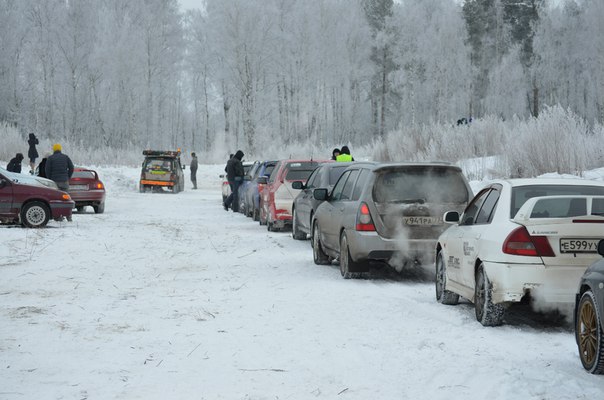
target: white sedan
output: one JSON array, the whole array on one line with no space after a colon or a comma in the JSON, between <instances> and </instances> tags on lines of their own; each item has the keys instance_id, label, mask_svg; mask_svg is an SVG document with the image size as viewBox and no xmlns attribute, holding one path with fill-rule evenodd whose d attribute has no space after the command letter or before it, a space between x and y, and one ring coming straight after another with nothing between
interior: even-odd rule
<instances>
[{"instance_id":1,"label":"white sedan","mask_svg":"<svg viewBox=\"0 0 604 400\"><path fill-rule=\"evenodd\" d=\"M599 259L597 248L598 241L604 238L604 182L579 179L513 179L495 181L480 191L469 204L461 216L455 210L445 213L444 220L453 225L439 237L436 247L436 299L443 304L457 304L460 295L474 303L477 320L486 326L501 325L507 304L518 302L526 296L537 298L553 305L573 304L577 285L583 273L589 265Z\"/></svg>"}]
</instances>

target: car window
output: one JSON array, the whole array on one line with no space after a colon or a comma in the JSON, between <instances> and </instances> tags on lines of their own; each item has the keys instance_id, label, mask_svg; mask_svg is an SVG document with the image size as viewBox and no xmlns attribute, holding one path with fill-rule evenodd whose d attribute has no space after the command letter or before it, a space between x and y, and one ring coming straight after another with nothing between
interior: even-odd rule
<instances>
[{"instance_id":1,"label":"car window","mask_svg":"<svg viewBox=\"0 0 604 400\"><path fill-rule=\"evenodd\" d=\"M306 181L312 172L317 168L318 164L317 162L292 162L287 165L287 170L285 180L290 181L294 181L299 180Z\"/></svg>"},{"instance_id":2,"label":"car window","mask_svg":"<svg viewBox=\"0 0 604 400\"><path fill-rule=\"evenodd\" d=\"M352 194L354 186L354 185L359 174L359 170L355 170L351 171L348 178L342 191L341 200L351 200L352 198Z\"/></svg>"},{"instance_id":3,"label":"car window","mask_svg":"<svg viewBox=\"0 0 604 400\"><path fill-rule=\"evenodd\" d=\"M252 167L252 165L243 165L244 173L244 175L248 175Z\"/></svg>"},{"instance_id":4,"label":"car window","mask_svg":"<svg viewBox=\"0 0 604 400\"><path fill-rule=\"evenodd\" d=\"M349 165L340 165L342 166L331 167L329 170L329 180L328 184L331 186L334 185Z\"/></svg>"},{"instance_id":5,"label":"car window","mask_svg":"<svg viewBox=\"0 0 604 400\"><path fill-rule=\"evenodd\" d=\"M597 215L604 216L604 199L593 199L592 206L592 210L591 215Z\"/></svg>"},{"instance_id":6,"label":"car window","mask_svg":"<svg viewBox=\"0 0 604 400\"><path fill-rule=\"evenodd\" d=\"M475 224L486 224L491 222L494 211L500 195L500 191L493 188L489 193L480 210L476 217Z\"/></svg>"},{"instance_id":7,"label":"car window","mask_svg":"<svg viewBox=\"0 0 604 400\"><path fill-rule=\"evenodd\" d=\"M362 169L355 185L352 196L352 200L356 200L355 201L359 199L362 192L367 183L369 177L370 171L367 169Z\"/></svg>"},{"instance_id":8,"label":"car window","mask_svg":"<svg viewBox=\"0 0 604 400\"><path fill-rule=\"evenodd\" d=\"M91 171L74 171L72 177L73 178L96 179L95 178L95 174Z\"/></svg>"},{"instance_id":9,"label":"car window","mask_svg":"<svg viewBox=\"0 0 604 400\"><path fill-rule=\"evenodd\" d=\"M322 168L316 168L308 179L306 186L307 189L311 189L316 187L316 183L320 182L322 173L325 170Z\"/></svg>"},{"instance_id":10,"label":"car window","mask_svg":"<svg viewBox=\"0 0 604 400\"><path fill-rule=\"evenodd\" d=\"M379 173L373 188L374 200L379 203L408 203L423 202L453 204L460 204L468 201L469 193L463 174L458 169L436 166L414 166L383 171Z\"/></svg>"},{"instance_id":11,"label":"car window","mask_svg":"<svg viewBox=\"0 0 604 400\"><path fill-rule=\"evenodd\" d=\"M278 174L279 168L277 167L280 167L281 163L277 163L275 167L273 172L275 172L276 173L271 173L270 177L268 181L270 183L274 182L276 179Z\"/></svg>"},{"instance_id":12,"label":"car window","mask_svg":"<svg viewBox=\"0 0 604 400\"><path fill-rule=\"evenodd\" d=\"M340 178L336 184L332 192L330 199L332 201L339 201L341 197L344 186L350 173L350 171L346 171Z\"/></svg>"},{"instance_id":13,"label":"car window","mask_svg":"<svg viewBox=\"0 0 604 400\"><path fill-rule=\"evenodd\" d=\"M510 213L510 218L514 218L514 217L518 211L527 200L534 197L556 196L563 195L604 195L604 187L597 186L577 185L564 185L537 185L517 186L512 188L512 197Z\"/></svg>"},{"instance_id":14,"label":"car window","mask_svg":"<svg viewBox=\"0 0 604 400\"><path fill-rule=\"evenodd\" d=\"M147 159L144 167L146 172L155 171L168 172L172 171L172 161L169 159Z\"/></svg>"},{"instance_id":15,"label":"car window","mask_svg":"<svg viewBox=\"0 0 604 400\"><path fill-rule=\"evenodd\" d=\"M587 200L584 198L544 198L536 202L531 212L530 218L566 218L587 215Z\"/></svg>"},{"instance_id":16,"label":"car window","mask_svg":"<svg viewBox=\"0 0 604 400\"><path fill-rule=\"evenodd\" d=\"M486 188L479 192L475 198L471 201L462 215L460 225L473 225L476 217L482 206L486 198L489 194L492 188Z\"/></svg>"},{"instance_id":17,"label":"car window","mask_svg":"<svg viewBox=\"0 0 604 400\"><path fill-rule=\"evenodd\" d=\"M276 164L272 163L267 165L266 166L264 170L263 175L270 177L272 174L272 173L275 168Z\"/></svg>"}]
</instances>

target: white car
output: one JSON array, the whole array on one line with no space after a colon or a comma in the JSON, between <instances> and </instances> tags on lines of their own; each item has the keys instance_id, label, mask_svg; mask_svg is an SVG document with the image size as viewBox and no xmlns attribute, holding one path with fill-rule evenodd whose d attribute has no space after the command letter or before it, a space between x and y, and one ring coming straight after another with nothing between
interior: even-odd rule
<instances>
[{"instance_id":1,"label":"white car","mask_svg":"<svg viewBox=\"0 0 604 400\"><path fill-rule=\"evenodd\" d=\"M0 172L11 179L13 182L18 183L31 185L38 186L42 186L47 187L58 190L58 187L54 181L41 177L33 175L20 173L10 172L0 166Z\"/></svg>"},{"instance_id":2,"label":"white car","mask_svg":"<svg viewBox=\"0 0 604 400\"><path fill-rule=\"evenodd\" d=\"M477 320L487 327L501 324L507 304L520 301L526 296L537 297L553 306L573 304L577 284L586 268L600 258L597 252L598 241L604 238L604 182L579 179L517 179L495 181L479 192L469 204L461 216L455 211L444 213L444 221L454 224L439 237L436 247L436 299L443 304L457 304L460 295L474 303Z\"/></svg>"}]
</instances>

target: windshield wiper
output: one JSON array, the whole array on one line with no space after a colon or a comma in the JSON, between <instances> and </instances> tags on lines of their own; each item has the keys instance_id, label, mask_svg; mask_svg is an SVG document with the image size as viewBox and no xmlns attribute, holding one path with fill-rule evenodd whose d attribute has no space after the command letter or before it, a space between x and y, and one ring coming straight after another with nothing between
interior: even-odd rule
<instances>
[{"instance_id":1,"label":"windshield wiper","mask_svg":"<svg viewBox=\"0 0 604 400\"><path fill-rule=\"evenodd\" d=\"M425 203L425 199L421 198L416 198L418 199L409 199L393 200L387 201L390 203L394 203L398 204L402 203L403 204L415 204L413 203L423 204Z\"/></svg>"}]
</instances>

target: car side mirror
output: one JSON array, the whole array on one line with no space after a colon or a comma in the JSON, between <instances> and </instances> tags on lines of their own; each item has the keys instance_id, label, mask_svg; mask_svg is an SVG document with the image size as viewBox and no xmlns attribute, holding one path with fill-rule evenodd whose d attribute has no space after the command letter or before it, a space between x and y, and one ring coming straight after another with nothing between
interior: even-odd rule
<instances>
[{"instance_id":1,"label":"car side mirror","mask_svg":"<svg viewBox=\"0 0 604 400\"><path fill-rule=\"evenodd\" d=\"M293 182L292 183L292 188L295 189L299 190L304 189L304 185L303 182L299 181L295 181Z\"/></svg>"},{"instance_id":2,"label":"car side mirror","mask_svg":"<svg viewBox=\"0 0 604 400\"><path fill-rule=\"evenodd\" d=\"M323 201L327 200L328 196L328 190L324 188L318 188L313 191L313 196L316 200Z\"/></svg>"},{"instance_id":3,"label":"car side mirror","mask_svg":"<svg viewBox=\"0 0 604 400\"><path fill-rule=\"evenodd\" d=\"M455 211L449 211L444 213L443 219L445 223L453 224L459 222L460 218L459 212Z\"/></svg>"},{"instance_id":4,"label":"car side mirror","mask_svg":"<svg viewBox=\"0 0 604 400\"><path fill-rule=\"evenodd\" d=\"M267 184L268 182L268 178L265 176L260 176L259 178L258 176L257 183L260 184Z\"/></svg>"},{"instance_id":5,"label":"car side mirror","mask_svg":"<svg viewBox=\"0 0 604 400\"><path fill-rule=\"evenodd\" d=\"M600 240L598 243L598 253L602 256L604 257L604 240Z\"/></svg>"}]
</instances>

